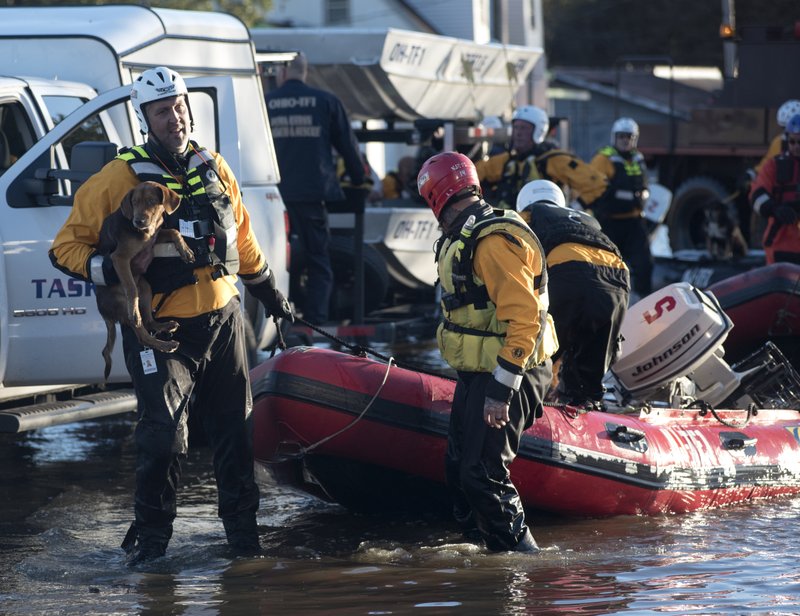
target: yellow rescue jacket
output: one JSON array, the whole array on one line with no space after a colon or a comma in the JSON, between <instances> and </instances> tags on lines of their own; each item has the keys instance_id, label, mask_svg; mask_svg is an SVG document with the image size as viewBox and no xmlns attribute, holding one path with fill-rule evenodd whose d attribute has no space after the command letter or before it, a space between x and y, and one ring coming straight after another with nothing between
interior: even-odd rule
<instances>
[{"instance_id":1,"label":"yellow rescue jacket","mask_svg":"<svg viewBox=\"0 0 800 616\"><path fill-rule=\"evenodd\" d=\"M496 217L482 220L473 225L468 222L457 237L445 237L439 249L438 272L443 293L441 302L444 318L437 331L437 339L443 358L456 370L475 372L491 372L503 361L516 367L520 373L539 365L556 352L558 344L552 319L548 313L547 276L543 251L536 237L515 211L495 210Z\"/></svg>"},{"instance_id":2,"label":"yellow rescue jacket","mask_svg":"<svg viewBox=\"0 0 800 616\"><path fill-rule=\"evenodd\" d=\"M563 189L568 188L571 192L571 196L577 199L587 208L606 192L608 181L605 176L571 153L557 148L548 148L549 144L540 144L527 157L519 159L506 152L495 155L486 160L476 161L475 166L484 189L484 197L493 205L510 209L516 209L516 198L523 185L533 180L542 179L553 181Z\"/></svg>"},{"instance_id":3,"label":"yellow rescue jacket","mask_svg":"<svg viewBox=\"0 0 800 616\"><path fill-rule=\"evenodd\" d=\"M89 281L88 262L95 255L101 226L107 215L118 208L126 193L140 182L126 161L117 159L110 162L83 184L76 193L73 207L65 223L56 236L50 250L51 259L58 268L76 277ZM223 307L238 293L235 274L212 279L213 267L195 269L199 283L182 287L169 294L161 306L157 316L183 318L197 316ZM233 173L220 154L211 152L217 164L221 180L227 187L237 228L237 244L240 261L239 274L258 274L265 266L265 258L250 225L249 215L243 204L239 185ZM155 294L152 306L158 306L163 295Z\"/></svg>"}]
</instances>

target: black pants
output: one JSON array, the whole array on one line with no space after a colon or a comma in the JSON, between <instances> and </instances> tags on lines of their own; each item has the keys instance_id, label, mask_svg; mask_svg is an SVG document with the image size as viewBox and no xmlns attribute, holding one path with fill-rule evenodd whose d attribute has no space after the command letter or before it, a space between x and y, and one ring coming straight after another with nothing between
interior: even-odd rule
<instances>
[{"instance_id":1,"label":"black pants","mask_svg":"<svg viewBox=\"0 0 800 616\"><path fill-rule=\"evenodd\" d=\"M633 290L638 294L640 299L650 294L652 290L653 257L650 250L649 237L645 221L641 216L633 218L619 219L604 218L600 220L603 231L618 248L624 261L631 271L632 283Z\"/></svg>"},{"instance_id":2,"label":"black pants","mask_svg":"<svg viewBox=\"0 0 800 616\"><path fill-rule=\"evenodd\" d=\"M464 531L469 531L477 527L489 549L497 551L513 550L528 531L522 505L515 487L511 481L508 467L516 456L523 433L541 413L542 400L551 379L551 365L549 361L525 374L519 392L513 397L509 412L510 421L503 429L491 428L484 422L483 413L486 386L494 376L489 373L459 372L453 400L445 462L446 477L449 491L454 504L454 516Z\"/></svg>"},{"instance_id":3,"label":"black pants","mask_svg":"<svg viewBox=\"0 0 800 616\"><path fill-rule=\"evenodd\" d=\"M290 233L296 240L295 248L299 248L301 258L295 264L294 259L291 274L293 278L292 285L293 290L298 289L298 280L304 268L307 274L304 296L298 306L305 319L318 325L328 320L329 306L334 280L330 257L330 233L326 208L323 202L286 202L290 223ZM294 301L301 299L295 296Z\"/></svg>"},{"instance_id":4,"label":"black pants","mask_svg":"<svg viewBox=\"0 0 800 616\"><path fill-rule=\"evenodd\" d=\"M143 350L131 329L123 327L123 341L126 364L136 390L138 402L138 421L135 431L137 454L135 508L135 531L140 543L164 550L172 534L172 523L176 516L176 496L181 474L180 461L188 451L188 414L199 413L202 425L213 450L213 462L218 491L218 513L227 529L247 528L255 532L255 516L259 503L259 491L254 478L251 413L252 403L239 298L235 298L222 309L189 319L177 319L181 325L174 335L181 347L173 354L154 352L156 371L145 375L141 354Z\"/></svg>"},{"instance_id":5,"label":"black pants","mask_svg":"<svg viewBox=\"0 0 800 616\"><path fill-rule=\"evenodd\" d=\"M562 359L559 374L559 396L569 402L601 401L603 395L602 379L618 352L620 328L627 309L629 294L629 277L627 271L613 268L599 267L586 263L570 261L549 268L548 289L550 301L549 311L553 318L559 343L558 357Z\"/></svg>"}]
</instances>

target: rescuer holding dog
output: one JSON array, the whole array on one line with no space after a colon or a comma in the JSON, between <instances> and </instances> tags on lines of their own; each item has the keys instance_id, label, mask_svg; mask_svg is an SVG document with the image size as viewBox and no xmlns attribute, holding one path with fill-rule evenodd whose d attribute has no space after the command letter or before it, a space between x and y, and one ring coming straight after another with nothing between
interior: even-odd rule
<instances>
[{"instance_id":1,"label":"rescuer holding dog","mask_svg":"<svg viewBox=\"0 0 800 616\"><path fill-rule=\"evenodd\" d=\"M539 549L527 525L521 503L509 473L509 466L516 455L523 431L542 413L542 402L552 377L551 357L558 345L552 320L548 315L547 276L543 251L539 241L515 211L494 209L483 200L479 177L472 161L461 153L443 152L426 160L418 176L418 189L440 223L443 233L436 246L443 318L436 334L443 359L459 373L452 404L445 464L447 484L453 500L455 517L467 537L479 532L489 550L535 552Z\"/></svg>"},{"instance_id":2,"label":"rescuer holding dog","mask_svg":"<svg viewBox=\"0 0 800 616\"><path fill-rule=\"evenodd\" d=\"M144 275L153 289L153 310L157 319L174 319L179 325L172 338L180 344L175 352L167 353L142 347L130 327L122 327L124 357L138 397L138 420L135 432L137 455L136 472L135 519L122 545L132 566L164 555L170 539L177 510L176 496L181 474L180 462L188 450L188 415L196 416L212 446L219 508L228 543L238 553L253 554L260 550L256 518L260 494L255 482L250 415L252 404L240 301L236 285L237 275L272 316L293 319L291 307L275 285L273 275L253 233L236 178L222 156L189 140L193 124L186 85L179 74L165 66L144 71L131 88L131 102L147 144L126 149L78 189L70 216L55 238L50 255L55 266L68 274L103 286L119 283L110 259L95 252L99 231L105 217L117 208L127 192L142 181L155 181L175 191L182 198L177 211L165 217L163 228L179 230L196 257L190 264L156 245L156 256Z\"/></svg>"}]
</instances>

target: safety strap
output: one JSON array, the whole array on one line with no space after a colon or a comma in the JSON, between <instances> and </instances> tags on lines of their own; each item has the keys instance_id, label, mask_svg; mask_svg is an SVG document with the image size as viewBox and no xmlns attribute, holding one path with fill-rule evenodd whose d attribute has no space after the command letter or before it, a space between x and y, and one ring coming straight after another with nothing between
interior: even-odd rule
<instances>
[{"instance_id":1,"label":"safety strap","mask_svg":"<svg viewBox=\"0 0 800 616\"><path fill-rule=\"evenodd\" d=\"M476 306L480 305L485 308L490 298L486 286L478 286L473 283L471 287L459 293L443 294L441 299L443 306L446 310L451 311L466 305L476 304Z\"/></svg>"},{"instance_id":2,"label":"safety strap","mask_svg":"<svg viewBox=\"0 0 800 616\"><path fill-rule=\"evenodd\" d=\"M494 337L503 338L507 335L504 333L498 333L464 327L454 323L446 319L444 319L442 324L443 328L457 333L485 337Z\"/></svg>"}]
</instances>

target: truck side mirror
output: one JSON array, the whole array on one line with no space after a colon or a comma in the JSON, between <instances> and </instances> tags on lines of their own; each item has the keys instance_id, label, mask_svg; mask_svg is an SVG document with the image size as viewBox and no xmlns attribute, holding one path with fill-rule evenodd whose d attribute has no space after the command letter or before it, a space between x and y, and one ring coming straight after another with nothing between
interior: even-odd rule
<instances>
[{"instance_id":1,"label":"truck side mirror","mask_svg":"<svg viewBox=\"0 0 800 616\"><path fill-rule=\"evenodd\" d=\"M11 207L22 207L64 205L72 206L73 196L79 185L116 157L118 148L116 144L108 142L94 142L88 141L75 144L72 149L70 157L71 167L67 169L54 169L50 151L45 152L14 181L11 192L15 195L14 200L20 204ZM60 180L69 180L72 184L71 195L59 195ZM22 191L18 190L21 185Z\"/></svg>"},{"instance_id":2,"label":"truck side mirror","mask_svg":"<svg viewBox=\"0 0 800 616\"><path fill-rule=\"evenodd\" d=\"M118 150L118 146L110 142L86 141L77 144L72 148L71 155L69 177L65 178L72 181L73 195L78 187L92 175L97 172L106 164L116 157Z\"/></svg>"}]
</instances>

